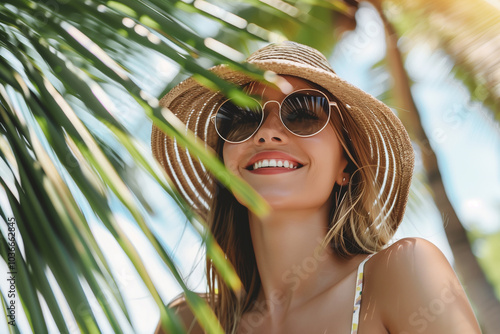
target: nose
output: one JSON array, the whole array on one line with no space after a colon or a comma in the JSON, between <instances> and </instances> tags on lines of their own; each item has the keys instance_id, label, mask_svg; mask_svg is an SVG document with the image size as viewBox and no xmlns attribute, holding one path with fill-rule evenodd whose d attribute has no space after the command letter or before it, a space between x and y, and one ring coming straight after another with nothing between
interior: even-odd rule
<instances>
[{"instance_id":1,"label":"nose","mask_svg":"<svg viewBox=\"0 0 500 334\"><path fill-rule=\"evenodd\" d=\"M280 119L279 112L279 103L276 101L268 101L263 105L264 118L265 116L263 123L254 136L253 139L256 144L273 143L284 143L288 138L284 127Z\"/></svg>"}]
</instances>

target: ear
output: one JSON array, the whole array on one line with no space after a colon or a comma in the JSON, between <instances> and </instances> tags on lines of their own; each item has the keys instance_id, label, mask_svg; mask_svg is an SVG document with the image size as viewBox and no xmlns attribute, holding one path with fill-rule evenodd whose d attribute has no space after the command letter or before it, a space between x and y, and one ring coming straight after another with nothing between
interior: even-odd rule
<instances>
[{"instance_id":1,"label":"ear","mask_svg":"<svg viewBox=\"0 0 500 334\"><path fill-rule=\"evenodd\" d=\"M348 161L345 155L345 150L344 153L343 158L341 162L341 168L338 172L336 182L339 186L343 187L349 184L351 175L347 172L346 171L348 168Z\"/></svg>"},{"instance_id":2,"label":"ear","mask_svg":"<svg viewBox=\"0 0 500 334\"><path fill-rule=\"evenodd\" d=\"M337 180L337 183L341 186L347 186L349 184L350 180L350 174L345 172L342 172L340 176L340 180Z\"/></svg>"}]
</instances>

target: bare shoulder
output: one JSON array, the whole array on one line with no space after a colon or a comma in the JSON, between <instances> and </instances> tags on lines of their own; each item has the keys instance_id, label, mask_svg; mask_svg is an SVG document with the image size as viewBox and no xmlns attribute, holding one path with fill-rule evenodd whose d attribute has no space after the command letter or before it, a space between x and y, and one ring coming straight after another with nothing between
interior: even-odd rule
<instances>
[{"instance_id":1,"label":"bare shoulder","mask_svg":"<svg viewBox=\"0 0 500 334\"><path fill-rule=\"evenodd\" d=\"M182 322L187 332L187 333L194 334L203 333L203 332L191 310L188 305L184 295L181 295L168 304L168 308L172 309ZM161 328L161 323L159 323L156 329L155 334L168 334L168 332ZM206 298L205 294L201 296Z\"/></svg>"},{"instance_id":2,"label":"bare shoulder","mask_svg":"<svg viewBox=\"0 0 500 334\"><path fill-rule=\"evenodd\" d=\"M406 238L396 242L387 248L376 254L366 265L366 277L372 298L378 302L380 308L379 313L387 330L392 333L481 333L469 302L461 285L452 267L440 249L427 240L419 238Z\"/></svg>"},{"instance_id":3,"label":"bare shoulder","mask_svg":"<svg viewBox=\"0 0 500 334\"><path fill-rule=\"evenodd\" d=\"M388 268L407 271L410 270L416 270L416 266L426 264L447 265L451 269L448 261L439 248L432 243L422 238L405 238L398 241L376 254L374 258L378 258L378 260L386 261Z\"/></svg>"}]
</instances>

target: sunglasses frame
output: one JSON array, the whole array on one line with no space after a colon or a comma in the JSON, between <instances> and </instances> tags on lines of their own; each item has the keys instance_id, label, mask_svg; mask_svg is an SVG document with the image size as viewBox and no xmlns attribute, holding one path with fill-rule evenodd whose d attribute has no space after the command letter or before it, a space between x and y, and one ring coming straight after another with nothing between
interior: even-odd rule
<instances>
[{"instance_id":1,"label":"sunglasses frame","mask_svg":"<svg viewBox=\"0 0 500 334\"><path fill-rule=\"evenodd\" d=\"M261 114L262 116L259 124L253 133L249 135L246 139L239 141L230 141L225 138L220 134L215 122L216 117L221 107L227 102L232 99L227 99L222 102L218 107L214 114L209 118L212 122L219 137L226 142L234 144L242 143L252 138L262 125L264 121L264 116L265 114L264 109L267 104L273 102L277 103L279 106L279 118L283 126L291 133L296 136L304 138L311 137L321 132L327 125L330 119L331 113L331 107L334 106L337 108L343 123L343 119L338 106L336 102L331 102L327 95L323 92L319 90L312 88L304 88L292 92L288 94L279 102L276 100L270 100L266 101L263 105L257 100L253 98L261 108ZM324 96L324 97L328 103L328 116L326 121L324 125L319 130L312 134L306 135L301 135L297 134L288 128L283 121L282 116L282 104L288 97L302 91L312 91L317 92Z\"/></svg>"}]
</instances>

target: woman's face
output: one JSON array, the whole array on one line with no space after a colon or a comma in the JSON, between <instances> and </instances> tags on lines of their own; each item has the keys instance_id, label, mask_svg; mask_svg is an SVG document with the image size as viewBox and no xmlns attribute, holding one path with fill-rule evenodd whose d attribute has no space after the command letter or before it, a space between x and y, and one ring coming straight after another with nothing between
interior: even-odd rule
<instances>
[{"instance_id":1,"label":"woman's face","mask_svg":"<svg viewBox=\"0 0 500 334\"><path fill-rule=\"evenodd\" d=\"M274 210L315 209L331 207L330 196L335 183L346 185L349 175L342 173L347 164L342 147L330 122L320 133L310 137L298 137L287 130L279 119L279 107L277 103L272 102L265 105L264 114L264 122L256 133L248 140L242 143L224 143L223 152L223 157L226 167L249 183L271 206ZM281 76L290 90L285 93L280 90L258 83L249 87L248 93L262 97L262 105L268 101L277 101L281 103L285 96L294 91L301 89L314 88L306 81L296 77L288 76ZM256 169L250 166L260 162L266 164L265 160L272 166L276 160L276 167L263 167ZM291 164L298 168L290 168Z\"/></svg>"}]
</instances>

